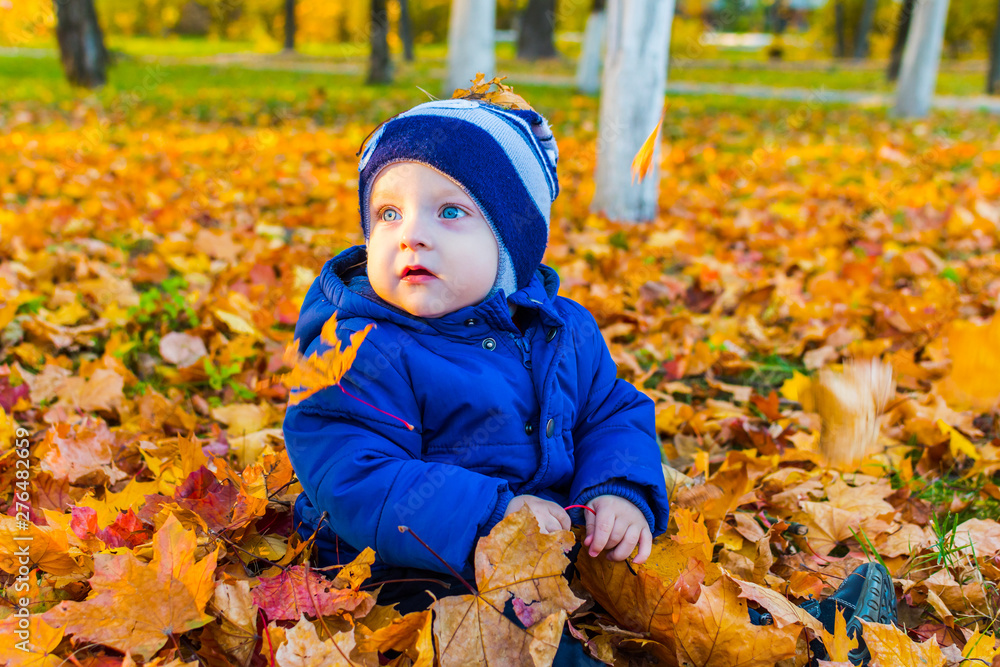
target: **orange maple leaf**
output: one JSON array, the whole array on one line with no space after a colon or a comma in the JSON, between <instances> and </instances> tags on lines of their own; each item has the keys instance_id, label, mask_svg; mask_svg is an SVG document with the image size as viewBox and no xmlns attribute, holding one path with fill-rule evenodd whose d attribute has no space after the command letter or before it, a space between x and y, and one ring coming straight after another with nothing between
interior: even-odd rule
<instances>
[{"instance_id":1,"label":"orange maple leaf","mask_svg":"<svg viewBox=\"0 0 1000 667\"><path fill-rule=\"evenodd\" d=\"M782 660L796 654L796 638L802 629L795 623L781 628L772 625L759 627L750 623L746 602L738 597L739 587L727 577L721 577L710 586L702 586L698 600L692 604L681 603L675 618L676 651L678 662L695 667L770 667Z\"/></svg>"},{"instance_id":2,"label":"orange maple leaf","mask_svg":"<svg viewBox=\"0 0 1000 667\"><path fill-rule=\"evenodd\" d=\"M637 177L640 183L645 177L651 167L656 143L665 115L665 108L661 115L660 119L650 135L646 139L634 157L631 167L633 185L636 181Z\"/></svg>"},{"instance_id":3,"label":"orange maple leaf","mask_svg":"<svg viewBox=\"0 0 1000 667\"><path fill-rule=\"evenodd\" d=\"M394 650L404 652L413 662L413 667L429 667L433 666L434 651L432 629L432 614L430 610L414 612L393 620L389 624L379 628L358 642L359 649L366 652Z\"/></svg>"},{"instance_id":4,"label":"orange maple leaf","mask_svg":"<svg viewBox=\"0 0 1000 667\"><path fill-rule=\"evenodd\" d=\"M173 636L212 622L213 618L204 611L214 592L214 574L218 553L215 549L199 562L195 562L196 538L194 532L185 529L172 513L153 537L153 557L148 564L131 553L100 553L94 556L95 573L90 582L92 595L84 602L64 601L41 615L46 622L78 637L141 656L148 661Z\"/></svg>"}]
</instances>

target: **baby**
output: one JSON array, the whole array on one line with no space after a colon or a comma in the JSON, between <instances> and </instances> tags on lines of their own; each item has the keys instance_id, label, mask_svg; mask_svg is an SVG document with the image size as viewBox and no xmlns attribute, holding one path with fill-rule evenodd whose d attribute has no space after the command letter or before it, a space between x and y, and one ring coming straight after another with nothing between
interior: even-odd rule
<instances>
[{"instance_id":1,"label":"baby","mask_svg":"<svg viewBox=\"0 0 1000 667\"><path fill-rule=\"evenodd\" d=\"M294 517L300 535L317 534L319 566L350 562L367 545L376 551L372 580L447 579L448 568L412 536L397 529L404 524L465 579L474 583L473 555L477 541L507 515L527 505L545 532L586 524L585 549L620 562L638 548L634 564L649 557L653 537L667 530L669 510L651 399L616 377L616 367L593 316L580 304L558 295L559 274L541 262L548 239L551 204L559 192L556 143L544 118L533 110L509 109L480 100L454 99L423 103L383 123L364 145L359 165L360 214L365 241L328 260L306 296L295 331L301 353L308 355L328 349L319 336L323 324L336 312L340 342L374 322L343 382L288 408L284 423L287 451L304 491L295 502Z\"/></svg>"}]
</instances>

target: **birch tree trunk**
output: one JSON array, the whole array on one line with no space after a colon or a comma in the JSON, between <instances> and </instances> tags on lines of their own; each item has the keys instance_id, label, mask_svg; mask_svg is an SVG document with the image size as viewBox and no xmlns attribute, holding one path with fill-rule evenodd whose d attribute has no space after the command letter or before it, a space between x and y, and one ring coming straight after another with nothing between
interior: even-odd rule
<instances>
[{"instance_id":1,"label":"birch tree trunk","mask_svg":"<svg viewBox=\"0 0 1000 667\"><path fill-rule=\"evenodd\" d=\"M448 73L443 94L450 99L454 90L460 88L467 88L477 72L482 72L489 81L495 74L495 45L496 0L453 0L449 22L448 45Z\"/></svg>"},{"instance_id":2,"label":"birch tree trunk","mask_svg":"<svg viewBox=\"0 0 1000 667\"><path fill-rule=\"evenodd\" d=\"M367 84L380 84L392 82L391 60L387 41L389 26L387 7L387 0L370 0L370 57Z\"/></svg>"},{"instance_id":3,"label":"birch tree trunk","mask_svg":"<svg viewBox=\"0 0 1000 667\"><path fill-rule=\"evenodd\" d=\"M517 55L518 59L534 60L546 58L553 58L558 56L554 40L556 0L529 0L521 16L520 27L518 32Z\"/></svg>"},{"instance_id":4,"label":"birch tree trunk","mask_svg":"<svg viewBox=\"0 0 1000 667\"><path fill-rule=\"evenodd\" d=\"M919 118L927 115L933 96L940 59L948 7L948 0L921 0L917 5L904 51L896 96L895 115L902 117Z\"/></svg>"},{"instance_id":5,"label":"birch tree trunk","mask_svg":"<svg viewBox=\"0 0 1000 667\"><path fill-rule=\"evenodd\" d=\"M899 11L897 21L897 29L891 53L887 74L887 78L889 82L894 82L898 80L901 64L903 52L909 32L912 21L912 15L914 11L916 0L903 0L902 4Z\"/></svg>"},{"instance_id":6,"label":"birch tree trunk","mask_svg":"<svg viewBox=\"0 0 1000 667\"><path fill-rule=\"evenodd\" d=\"M607 12L607 40L606 59L602 82L594 198L591 204L591 212L602 213L612 220L636 222L653 220L657 216L659 187L659 143L654 147L652 167L643 181L632 185L631 164L634 156L660 119L664 106L671 25L674 12L674 0L609 0Z\"/></svg>"},{"instance_id":7,"label":"birch tree trunk","mask_svg":"<svg viewBox=\"0 0 1000 667\"><path fill-rule=\"evenodd\" d=\"M587 20L583 40L580 58L577 65L576 84L579 91L584 93L595 94L600 90L600 74L606 22L605 0L595 0Z\"/></svg>"},{"instance_id":8,"label":"birch tree trunk","mask_svg":"<svg viewBox=\"0 0 1000 667\"><path fill-rule=\"evenodd\" d=\"M95 88L106 84L107 52L95 10L93 0L56 0L57 27L56 31L62 66L69 84L89 88Z\"/></svg>"},{"instance_id":9,"label":"birch tree trunk","mask_svg":"<svg viewBox=\"0 0 1000 667\"><path fill-rule=\"evenodd\" d=\"M295 8L296 4L295 0L285 0L285 29L284 52L295 52L295 43L296 23Z\"/></svg>"},{"instance_id":10,"label":"birch tree trunk","mask_svg":"<svg viewBox=\"0 0 1000 667\"><path fill-rule=\"evenodd\" d=\"M987 94L994 95L1000 94L1000 1L998 3L996 23L993 32L991 42L987 86L986 85Z\"/></svg>"}]
</instances>

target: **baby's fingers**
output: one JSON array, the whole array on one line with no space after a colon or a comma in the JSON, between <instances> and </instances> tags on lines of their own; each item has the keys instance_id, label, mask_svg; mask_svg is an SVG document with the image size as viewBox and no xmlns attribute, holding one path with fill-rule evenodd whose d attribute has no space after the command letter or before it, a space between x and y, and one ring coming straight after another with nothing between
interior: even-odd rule
<instances>
[{"instance_id":1,"label":"baby's fingers","mask_svg":"<svg viewBox=\"0 0 1000 667\"><path fill-rule=\"evenodd\" d=\"M646 561L651 554L652 538L651 531L644 527L640 532L638 553L632 562L635 564L640 564Z\"/></svg>"},{"instance_id":2,"label":"baby's fingers","mask_svg":"<svg viewBox=\"0 0 1000 667\"><path fill-rule=\"evenodd\" d=\"M561 507L554 505L551 511L551 514L559 526L557 529L566 530L571 530L572 526L571 520L567 512Z\"/></svg>"},{"instance_id":3,"label":"baby's fingers","mask_svg":"<svg viewBox=\"0 0 1000 667\"><path fill-rule=\"evenodd\" d=\"M604 550L610 539L615 528L616 518L613 513L605 511L606 512L599 512L595 519L595 527L589 547L589 556L595 557ZM614 540L611 544L616 544L618 540Z\"/></svg>"},{"instance_id":4,"label":"baby's fingers","mask_svg":"<svg viewBox=\"0 0 1000 667\"><path fill-rule=\"evenodd\" d=\"M627 529L624 535L616 547L608 556L608 560L619 561L623 561L630 555L638 541L642 529L638 526L632 523Z\"/></svg>"}]
</instances>

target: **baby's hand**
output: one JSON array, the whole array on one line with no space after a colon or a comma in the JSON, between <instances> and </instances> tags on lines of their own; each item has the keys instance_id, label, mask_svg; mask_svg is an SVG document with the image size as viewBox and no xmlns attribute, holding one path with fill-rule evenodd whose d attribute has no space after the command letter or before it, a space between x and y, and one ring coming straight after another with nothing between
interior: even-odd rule
<instances>
[{"instance_id":1,"label":"baby's hand","mask_svg":"<svg viewBox=\"0 0 1000 667\"><path fill-rule=\"evenodd\" d=\"M547 534L554 531L571 529L571 521L566 511L559 504L531 495L518 495L511 500L505 512L505 517L517 511L524 506L528 506L538 521L542 533Z\"/></svg>"},{"instance_id":2,"label":"baby's hand","mask_svg":"<svg viewBox=\"0 0 1000 667\"><path fill-rule=\"evenodd\" d=\"M585 547L589 547L589 555L594 558L606 548L615 548L607 557L610 561L624 561L638 544L638 553L632 562L638 564L644 562L651 554L652 538L651 531L643 514L634 504L623 498L613 495L601 495L586 503L597 513L584 512L586 520L586 536L583 543Z\"/></svg>"}]
</instances>

